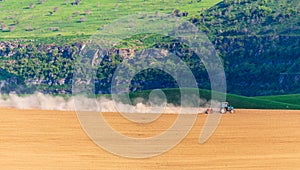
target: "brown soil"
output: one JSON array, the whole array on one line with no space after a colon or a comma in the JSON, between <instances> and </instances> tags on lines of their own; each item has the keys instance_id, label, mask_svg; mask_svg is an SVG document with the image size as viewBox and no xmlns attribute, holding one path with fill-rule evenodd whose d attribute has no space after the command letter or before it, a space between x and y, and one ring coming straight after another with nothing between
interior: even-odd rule
<instances>
[{"instance_id":1,"label":"brown soil","mask_svg":"<svg viewBox=\"0 0 300 170\"><path fill-rule=\"evenodd\" d=\"M0 111L1 118L0 119L0 165L1 169L157 169L275 169L300 169L300 111L256 110L237 110L235 114L227 114L223 116L220 124L213 136L204 144L199 144L198 139L205 119L207 115L199 114L195 125L185 139L178 145L171 150L161 155L155 157L143 159L132 159L120 157L109 153L100 148L90 140L81 127L74 112L4 109L3 107ZM116 113L106 113L105 117L112 125L116 130L120 131L126 135L137 137L147 137L154 135L163 131L171 125L176 118L176 115L163 115L156 121L143 126L135 124L126 120Z\"/></svg>"}]
</instances>

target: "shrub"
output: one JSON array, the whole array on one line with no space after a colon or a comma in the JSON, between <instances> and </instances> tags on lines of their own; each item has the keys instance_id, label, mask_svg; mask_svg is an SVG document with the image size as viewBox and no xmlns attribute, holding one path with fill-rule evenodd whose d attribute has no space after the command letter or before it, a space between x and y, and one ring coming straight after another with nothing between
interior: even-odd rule
<instances>
[{"instance_id":1,"label":"shrub","mask_svg":"<svg viewBox=\"0 0 300 170\"><path fill-rule=\"evenodd\" d=\"M89 10L91 9L87 9L85 12L86 15L89 15L91 11Z\"/></svg>"},{"instance_id":2,"label":"shrub","mask_svg":"<svg viewBox=\"0 0 300 170\"><path fill-rule=\"evenodd\" d=\"M60 9L57 7L56 7L54 8L54 12L56 12Z\"/></svg>"},{"instance_id":3,"label":"shrub","mask_svg":"<svg viewBox=\"0 0 300 170\"><path fill-rule=\"evenodd\" d=\"M79 19L79 22L85 22L86 19L83 17Z\"/></svg>"},{"instance_id":4,"label":"shrub","mask_svg":"<svg viewBox=\"0 0 300 170\"><path fill-rule=\"evenodd\" d=\"M76 16L80 14L78 11L76 11L72 13L74 14L72 15Z\"/></svg>"},{"instance_id":5,"label":"shrub","mask_svg":"<svg viewBox=\"0 0 300 170\"><path fill-rule=\"evenodd\" d=\"M3 31L7 29L7 25L3 24L1 26L1 30Z\"/></svg>"},{"instance_id":6,"label":"shrub","mask_svg":"<svg viewBox=\"0 0 300 170\"><path fill-rule=\"evenodd\" d=\"M17 19L13 21L13 25L18 25L19 24L19 20Z\"/></svg>"},{"instance_id":7,"label":"shrub","mask_svg":"<svg viewBox=\"0 0 300 170\"><path fill-rule=\"evenodd\" d=\"M81 1L82 0L76 0L70 4L74 6L75 5L79 5Z\"/></svg>"},{"instance_id":8,"label":"shrub","mask_svg":"<svg viewBox=\"0 0 300 170\"><path fill-rule=\"evenodd\" d=\"M28 7L30 8L28 9L32 9L34 6L33 2L32 4L31 2Z\"/></svg>"},{"instance_id":9,"label":"shrub","mask_svg":"<svg viewBox=\"0 0 300 170\"><path fill-rule=\"evenodd\" d=\"M38 4L42 4L47 0L39 0Z\"/></svg>"},{"instance_id":10,"label":"shrub","mask_svg":"<svg viewBox=\"0 0 300 170\"><path fill-rule=\"evenodd\" d=\"M180 14L180 10L178 9L174 9L176 10L173 10L172 14L176 16L178 16Z\"/></svg>"},{"instance_id":11,"label":"shrub","mask_svg":"<svg viewBox=\"0 0 300 170\"><path fill-rule=\"evenodd\" d=\"M16 26L10 26L9 28L9 32L11 32L15 30Z\"/></svg>"},{"instance_id":12,"label":"shrub","mask_svg":"<svg viewBox=\"0 0 300 170\"><path fill-rule=\"evenodd\" d=\"M25 30L26 31L28 32L36 30L36 29L31 27L31 25L28 25Z\"/></svg>"},{"instance_id":13,"label":"shrub","mask_svg":"<svg viewBox=\"0 0 300 170\"><path fill-rule=\"evenodd\" d=\"M59 27L49 27L48 30L51 31L56 32L54 31L59 31Z\"/></svg>"}]
</instances>

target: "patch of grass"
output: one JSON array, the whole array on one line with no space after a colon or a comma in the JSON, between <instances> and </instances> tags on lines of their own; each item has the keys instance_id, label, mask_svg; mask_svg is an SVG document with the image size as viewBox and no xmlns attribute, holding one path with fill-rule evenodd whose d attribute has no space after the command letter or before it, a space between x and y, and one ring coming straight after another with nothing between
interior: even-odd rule
<instances>
[{"instance_id":1,"label":"patch of grass","mask_svg":"<svg viewBox=\"0 0 300 170\"><path fill-rule=\"evenodd\" d=\"M226 94L226 100L232 105L236 108L251 109L281 109L300 110L300 106L296 103L290 103L286 100L285 102L268 100L263 98L262 99L253 97L248 97L232 94ZM165 94L167 98L168 103L171 103L175 105L180 105L181 96L180 91L179 89L162 89L162 90ZM131 101L135 104L136 99L140 98L144 100L144 101L148 101L149 94L151 93L151 90L146 90L146 91L131 93L129 94ZM201 99L206 99L207 101L211 100L211 92L210 90L200 89L184 89L190 94L196 94L197 90L198 90ZM222 95L221 93L216 92L216 96L218 100Z\"/></svg>"},{"instance_id":2,"label":"patch of grass","mask_svg":"<svg viewBox=\"0 0 300 170\"><path fill-rule=\"evenodd\" d=\"M287 95L285 99L279 100L278 101L274 100L270 100L270 98L277 99L277 97L267 96L261 98L257 97L248 97L232 94L226 94L226 100L232 105L236 108L255 109L283 109L300 110L300 107L299 102L295 102L295 101L289 98L289 96L294 96L292 95ZM163 89L163 91L167 97L168 103L171 103L175 105L180 105L180 90L178 89ZM188 89L190 94L196 93L196 90L199 90L200 97L209 101L211 98L211 92L210 90L198 89ZM148 91L138 92L134 93L130 93L130 97L133 102L136 98L142 98L148 101L148 97L151 92L150 90ZM217 99L223 95L220 93L216 92ZM295 100L299 99L300 95L294 95Z\"/></svg>"},{"instance_id":3,"label":"patch of grass","mask_svg":"<svg viewBox=\"0 0 300 170\"><path fill-rule=\"evenodd\" d=\"M300 94L292 94L288 95L281 95L269 96L265 96L255 97L255 99L260 99L272 101L280 102L289 104L300 105Z\"/></svg>"},{"instance_id":4,"label":"patch of grass","mask_svg":"<svg viewBox=\"0 0 300 170\"><path fill-rule=\"evenodd\" d=\"M300 110L300 105L293 104L275 101L268 100L255 98L249 97L241 96L230 94L227 95L227 100L230 101L231 104L237 108L256 109L287 109L296 110Z\"/></svg>"},{"instance_id":5,"label":"patch of grass","mask_svg":"<svg viewBox=\"0 0 300 170\"><path fill-rule=\"evenodd\" d=\"M83 1L78 5L71 5L72 0L70 2L58 0L47 0L42 3L38 1L30 0L16 1L18 0L12 0L8 1L4 1L0 2L1 7L0 15L0 19L3 25L14 25L14 29L10 32L2 31L0 29L0 37L8 39L21 38L52 37L56 37L57 35L68 36L92 35L100 28L116 19L129 15L145 12L150 12L171 13L175 9L189 12L189 16L194 15L204 8L208 8L221 1L219 0L202 0L202 2L197 2L172 0L168 1L158 0L127 0L121 1L101 0L103 1L95 0ZM53 27L60 28L56 31L48 30ZM85 18L83 22L78 22L81 18ZM75 12L78 15L74 15Z\"/></svg>"}]
</instances>

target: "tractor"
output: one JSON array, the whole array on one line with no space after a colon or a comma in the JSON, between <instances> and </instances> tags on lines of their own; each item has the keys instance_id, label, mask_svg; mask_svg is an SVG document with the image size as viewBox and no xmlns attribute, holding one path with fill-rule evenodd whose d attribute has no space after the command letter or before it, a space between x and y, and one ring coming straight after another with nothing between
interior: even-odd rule
<instances>
[{"instance_id":1,"label":"tractor","mask_svg":"<svg viewBox=\"0 0 300 170\"><path fill-rule=\"evenodd\" d=\"M229 112L230 113L234 113L234 107L228 104L230 103L226 102L222 102L221 105L220 113L225 114L223 113Z\"/></svg>"},{"instance_id":2,"label":"tractor","mask_svg":"<svg viewBox=\"0 0 300 170\"><path fill-rule=\"evenodd\" d=\"M222 102L221 105L220 109L220 113L223 114L227 112L232 113L234 113L234 107L229 105L229 103L227 102ZM213 112L213 110L210 106L205 112L207 114L209 114Z\"/></svg>"}]
</instances>

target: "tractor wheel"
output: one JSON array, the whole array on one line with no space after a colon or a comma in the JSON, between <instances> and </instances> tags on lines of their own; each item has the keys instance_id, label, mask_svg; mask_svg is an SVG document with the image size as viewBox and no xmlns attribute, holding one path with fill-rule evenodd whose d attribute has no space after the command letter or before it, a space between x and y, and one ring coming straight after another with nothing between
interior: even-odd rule
<instances>
[{"instance_id":1,"label":"tractor wheel","mask_svg":"<svg viewBox=\"0 0 300 170\"><path fill-rule=\"evenodd\" d=\"M227 111L223 108L220 110L221 114L223 114Z\"/></svg>"}]
</instances>

